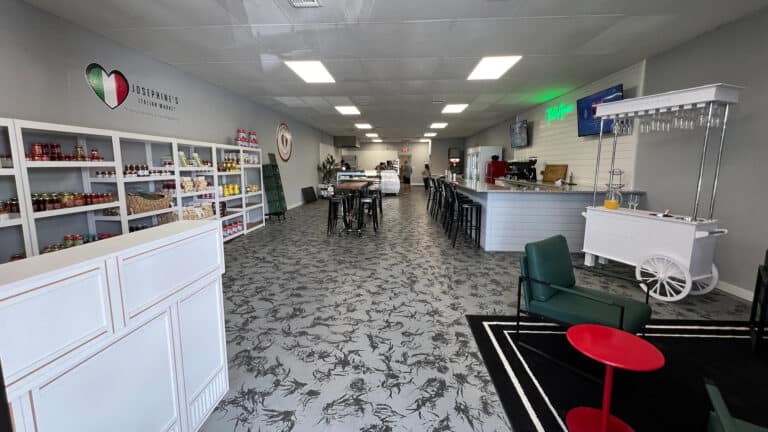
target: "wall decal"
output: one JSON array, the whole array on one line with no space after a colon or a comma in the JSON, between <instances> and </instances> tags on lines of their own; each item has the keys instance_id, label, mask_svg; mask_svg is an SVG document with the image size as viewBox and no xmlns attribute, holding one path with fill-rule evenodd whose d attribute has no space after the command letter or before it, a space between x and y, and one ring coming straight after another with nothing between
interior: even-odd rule
<instances>
[{"instance_id":1,"label":"wall decal","mask_svg":"<svg viewBox=\"0 0 768 432\"><path fill-rule=\"evenodd\" d=\"M114 109L122 104L127 98L129 91L129 84L125 76L119 70L113 70L108 73L101 65L92 62L86 69L86 78L90 87L96 94L110 109Z\"/></svg>"},{"instance_id":2,"label":"wall decal","mask_svg":"<svg viewBox=\"0 0 768 432\"><path fill-rule=\"evenodd\" d=\"M292 135L287 124L285 123L280 123L277 129L276 137L278 153L283 161L289 161L292 151L293 144Z\"/></svg>"}]
</instances>

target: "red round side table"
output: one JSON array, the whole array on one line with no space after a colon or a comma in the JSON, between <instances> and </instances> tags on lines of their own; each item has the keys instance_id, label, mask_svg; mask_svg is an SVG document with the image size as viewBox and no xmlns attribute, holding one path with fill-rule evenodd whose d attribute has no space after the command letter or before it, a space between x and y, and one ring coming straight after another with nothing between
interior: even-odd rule
<instances>
[{"instance_id":1,"label":"red round side table","mask_svg":"<svg viewBox=\"0 0 768 432\"><path fill-rule=\"evenodd\" d=\"M611 395L612 391L614 368L618 368L631 371L646 372L657 370L664 366L665 360L663 355L655 346L643 339L622 330L595 324L581 324L570 327L566 334L571 345L586 356L606 365L602 410L589 407L579 407L571 409L566 415L566 423L570 432L608 432L623 432L634 430L622 420L610 414Z\"/></svg>"}]
</instances>

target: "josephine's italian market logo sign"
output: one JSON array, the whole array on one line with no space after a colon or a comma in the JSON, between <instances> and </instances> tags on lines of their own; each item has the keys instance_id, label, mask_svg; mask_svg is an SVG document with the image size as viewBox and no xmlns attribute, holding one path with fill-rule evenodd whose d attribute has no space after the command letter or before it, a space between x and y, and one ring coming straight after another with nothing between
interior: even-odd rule
<instances>
[{"instance_id":1,"label":"josephine's italian market logo sign","mask_svg":"<svg viewBox=\"0 0 768 432\"><path fill-rule=\"evenodd\" d=\"M111 109L113 110L127 101L132 93L139 107L152 109L153 113L172 113L176 111L181 101L180 96L140 83L130 83L124 74L118 70L106 71L100 64L92 63L86 67L85 75L89 85L99 99Z\"/></svg>"}]
</instances>

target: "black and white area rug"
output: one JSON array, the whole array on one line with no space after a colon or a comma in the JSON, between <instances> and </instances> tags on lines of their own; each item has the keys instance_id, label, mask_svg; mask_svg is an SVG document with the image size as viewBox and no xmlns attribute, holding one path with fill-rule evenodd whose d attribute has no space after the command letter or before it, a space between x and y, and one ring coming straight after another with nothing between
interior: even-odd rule
<instances>
[{"instance_id":1,"label":"black and white area rug","mask_svg":"<svg viewBox=\"0 0 768 432\"><path fill-rule=\"evenodd\" d=\"M646 338L661 350L667 360L664 369L650 373L635 373L616 369L614 383L611 413L624 420L637 431L704 431L711 407L704 386L704 377L712 379L720 389L733 416L760 425L768 425L768 355L753 355L747 328L743 322L726 322L679 320L655 320L647 329ZM571 347L565 336L565 329L559 325L522 317L519 342L515 336L515 317L467 315L467 319L503 406L515 431L566 431L565 416L570 409L580 406L601 407L604 366L586 357ZM593 381L525 347L521 343L541 351L599 380Z\"/></svg>"}]
</instances>

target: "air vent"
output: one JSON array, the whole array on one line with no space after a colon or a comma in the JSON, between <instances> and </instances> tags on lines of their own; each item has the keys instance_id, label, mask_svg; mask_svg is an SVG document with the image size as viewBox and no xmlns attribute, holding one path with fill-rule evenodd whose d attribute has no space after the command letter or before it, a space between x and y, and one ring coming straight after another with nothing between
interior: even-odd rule
<instances>
[{"instance_id":1,"label":"air vent","mask_svg":"<svg viewBox=\"0 0 768 432\"><path fill-rule=\"evenodd\" d=\"M319 0L289 0L289 3L295 8L317 8L321 7Z\"/></svg>"}]
</instances>

